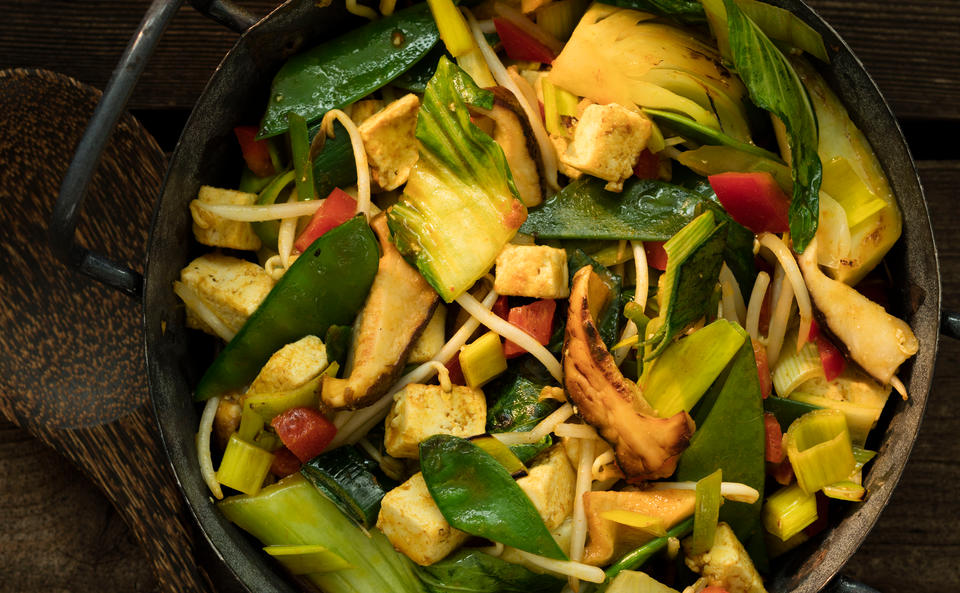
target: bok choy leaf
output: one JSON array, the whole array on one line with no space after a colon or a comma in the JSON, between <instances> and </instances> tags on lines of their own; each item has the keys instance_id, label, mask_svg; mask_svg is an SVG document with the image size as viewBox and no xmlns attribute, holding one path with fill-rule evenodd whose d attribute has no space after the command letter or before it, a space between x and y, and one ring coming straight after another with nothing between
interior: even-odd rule
<instances>
[{"instance_id":1,"label":"bok choy leaf","mask_svg":"<svg viewBox=\"0 0 960 593\"><path fill-rule=\"evenodd\" d=\"M789 225L795 251L802 253L814 236L818 226L819 196L822 174L822 166L817 151L819 134L815 112L804 86L792 65L778 48L738 6L733 0L724 0L727 16L730 47L734 63L755 104L770 112L782 121L789 135L794 186L789 214Z\"/></svg>"},{"instance_id":2,"label":"bok choy leaf","mask_svg":"<svg viewBox=\"0 0 960 593\"><path fill-rule=\"evenodd\" d=\"M469 105L485 109L492 109L494 97L491 92L480 89L464 71L443 56L426 89L418 115L416 135L421 144L419 160L412 170L401 201L388 211L388 223L399 251L415 266L446 302L451 302L463 293L491 268L503 247L514 235L526 218L526 210L520 199L502 149L486 134L470 122Z\"/></svg>"}]
</instances>

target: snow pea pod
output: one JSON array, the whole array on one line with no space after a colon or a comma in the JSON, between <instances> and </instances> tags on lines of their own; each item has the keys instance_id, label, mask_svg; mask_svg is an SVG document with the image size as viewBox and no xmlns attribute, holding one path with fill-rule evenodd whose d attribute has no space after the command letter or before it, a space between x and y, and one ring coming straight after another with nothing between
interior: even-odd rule
<instances>
[{"instance_id":1,"label":"snow pea pod","mask_svg":"<svg viewBox=\"0 0 960 593\"><path fill-rule=\"evenodd\" d=\"M355 217L318 238L290 267L232 340L225 347L204 374L195 390L195 400L200 401L241 389L251 382L269 357L282 346L308 335L324 335L331 325L350 325L363 303L378 268L379 254L377 243L372 232L363 217Z\"/></svg>"},{"instance_id":2,"label":"snow pea pod","mask_svg":"<svg viewBox=\"0 0 960 593\"><path fill-rule=\"evenodd\" d=\"M533 504L504 467L490 455L468 440L449 435L435 435L420 443L420 459L422 474L432 497L443 515L452 526L463 531L532 553L560 560L568 559L551 535Z\"/></svg>"},{"instance_id":3,"label":"snow pea pod","mask_svg":"<svg viewBox=\"0 0 960 593\"><path fill-rule=\"evenodd\" d=\"M273 80L268 106L257 138L267 138L288 131L286 112L294 111L311 123L318 120L329 110L343 107L367 95L395 79L416 63L433 48L440 36L426 2L396 12L391 16L371 22L335 39L293 57L284 64Z\"/></svg>"}]
</instances>

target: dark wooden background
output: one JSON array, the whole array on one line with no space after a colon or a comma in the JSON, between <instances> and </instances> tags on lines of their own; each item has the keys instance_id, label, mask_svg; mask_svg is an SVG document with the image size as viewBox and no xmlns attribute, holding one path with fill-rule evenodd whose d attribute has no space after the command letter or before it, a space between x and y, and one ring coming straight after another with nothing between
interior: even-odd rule
<instances>
[{"instance_id":1,"label":"dark wooden background","mask_svg":"<svg viewBox=\"0 0 960 593\"><path fill-rule=\"evenodd\" d=\"M809 0L854 48L887 97L901 121L921 170L939 250L946 309L960 310L960 209L956 204L960 175L960 3L956 0ZM0 417L0 591L154 591L157 584L147 558L111 505L84 475L25 431ZM960 390L960 343L943 340L932 394L920 436L899 488L878 524L846 569L846 573L885 592L955 592L960 584L960 414L956 398ZM147 0L50 0L0 0L0 68L35 67L62 72L101 89L148 4ZM175 19L131 100L130 108L167 151L171 150L191 106L214 68L235 40L234 34L215 25L187 7ZM264 15L274 2L248 1L239 3Z\"/></svg>"}]
</instances>

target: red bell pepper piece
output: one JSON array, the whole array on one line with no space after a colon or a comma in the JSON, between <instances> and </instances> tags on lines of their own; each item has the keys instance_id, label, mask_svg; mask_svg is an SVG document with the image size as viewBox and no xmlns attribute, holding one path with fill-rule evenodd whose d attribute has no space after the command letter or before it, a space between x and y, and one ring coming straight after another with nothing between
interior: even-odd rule
<instances>
[{"instance_id":1,"label":"red bell pepper piece","mask_svg":"<svg viewBox=\"0 0 960 593\"><path fill-rule=\"evenodd\" d=\"M455 385L466 385L465 379L463 375L458 355L454 355L444 366L446 367L451 383Z\"/></svg>"},{"instance_id":2,"label":"red bell pepper piece","mask_svg":"<svg viewBox=\"0 0 960 593\"><path fill-rule=\"evenodd\" d=\"M336 426L316 410L304 407L296 407L288 410L275 417L270 423L283 443L300 461L305 463L322 452L333 439L337 431Z\"/></svg>"},{"instance_id":3,"label":"red bell pepper piece","mask_svg":"<svg viewBox=\"0 0 960 593\"><path fill-rule=\"evenodd\" d=\"M778 484L785 486L789 485L794 481L795 475L791 464L788 458L784 458L783 461L778 464L771 467L768 472Z\"/></svg>"},{"instance_id":4,"label":"red bell pepper piece","mask_svg":"<svg viewBox=\"0 0 960 593\"><path fill-rule=\"evenodd\" d=\"M785 459L785 452L782 445L783 434L779 423L774 414L765 411L764 416L764 422L766 439L765 442L765 460L769 462L779 464Z\"/></svg>"},{"instance_id":5,"label":"red bell pepper piece","mask_svg":"<svg viewBox=\"0 0 960 593\"><path fill-rule=\"evenodd\" d=\"M269 471L276 477L281 478L288 476L299 471L301 467L301 462L287 447L282 447L274 452L274 458Z\"/></svg>"},{"instance_id":6,"label":"red bell pepper piece","mask_svg":"<svg viewBox=\"0 0 960 593\"><path fill-rule=\"evenodd\" d=\"M508 57L514 60L539 62L544 63L552 63L556 56L552 50L542 43L529 35L507 19L495 17L493 21L504 50Z\"/></svg>"},{"instance_id":7,"label":"red bell pepper piece","mask_svg":"<svg viewBox=\"0 0 960 593\"><path fill-rule=\"evenodd\" d=\"M758 371L759 382L763 399L769 397L772 391L772 377L769 368L766 349L758 340L752 340L753 350Z\"/></svg>"},{"instance_id":8,"label":"red bell pepper piece","mask_svg":"<svg viewBox=\"0 0 960 593\"><path fill-rule=\"evenodd\" d=\"M816 337L816 342L822 367L827 381L832 381L838 377L844 370L846 362L845 357L835 344L823 335L821 334Z\"/></svg>"},{"instance_id":9,"label":"red bell pepper piece","mask_svg":"<svg viewBox=\"0 0 960 593\"><path fill-rule=\"evenodd\" d=\"M656 241L646 241L643 243L648 265L653 268L662 271L666 271L667 262L668 258L665 249L663 248L664 242Z\"/></svg>"},{"instance_id":10,"label":"red bell pepper piece","mask_svg":"<svg viewBox=\"0 0 960 593\"><path fill-rule=\"evenodd\" d=\"M648 149L644 149L640 154L637 161L632 168L635 176L641 179L656 179L659 177L660 165L660 157Z\"/></svg>"},{"instance_id":11,"label":"red bell pepper piece","mask_svg":"<svg viewBox=\"0 0 960 593\"><path fill-rule=\"evenodd\" d=\"M554 314L556 309L556 301L551 299L542 299L526 305L510 308L507 319L509 323L519 328L531 336L542 345L548 344L552 334ZM514 358L528 352L510 340L506 340L503 349L505 358Z\"/></svg>"},{"instance_id":12,"label":"red bell pepper piece","mask_svg":"<svg viewBox=\"0 0 960 593\"><path fill-rule=\"evenodd\" d=\"M509 309L508 298L506 295L502 295L497 298L491 310L496 315L501 318L507 320L509 313Z\"/></svg>"},{"instance_id":13,"label":"red bell pepper piece","mask_svg":"<svg viewBox=\"0 0 960 593\"><path fill-rule=\"evenodd\" d=\"M295 249L301 252L305 251L315 240L330 230L347 221L355 215L357 204L355 198L336 187L327 197L312 217L307 225L296 239L294 243Z\"/></svg>"},{"instance_id":14,"label":"red bell pepper piece","mask_svg":"<svg viewBox=\"0 0 960 593\"><path fill-rule=\"evenodd\" d=\"M730 172L709 176L708 180L721 204L734 220L755 233L768 232L786 232L789 228L788 215L790 200L777 184L771 174L764 172L741 173Z\"/></svg>"},{"instance_id":15,"label":"red bell pepper piece","mask_svg":"<svg viewBox=\"0 0 960 593\"><path fill-rule=\"evenodd\" d=\"M255 140L258 130L257 126L238 126L233 129L241 149L242 154L248 168L259 177L264 177L275 174L275 170L269 154L268 140Z\"/></svg>"}]
</instances>

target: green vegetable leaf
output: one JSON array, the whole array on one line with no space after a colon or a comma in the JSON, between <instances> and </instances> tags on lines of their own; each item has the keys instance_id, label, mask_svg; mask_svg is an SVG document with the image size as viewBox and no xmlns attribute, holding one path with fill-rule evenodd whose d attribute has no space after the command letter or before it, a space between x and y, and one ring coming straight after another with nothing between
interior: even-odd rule
<instances>
[{"instance_id":1,"label":"green vegetable leaf","mask_svg":"<svg viewBox=\"0 0 960 593\"><path fill-rule=\"evenodd\" d=\"M258 138L267 138L287 131L287 113L293 111L304 117L310 123L318 120L329 110L343 107L373 92L396 78L416 63L435 46L440 36L426 4L418 4L408 8L396 11L393 15L368 23L346 34L290 58L281 68L273 80L268 106L262 120Z\"/></svg>"},{"instance_id":2,"label":"green vegetable leaf","mask_svg":"<svg viewBox=\"0 0 960 593\"><path fill-rule=\"evenodd\" d=\"M532 553L560 560L567 559L546 527L534 505L503 466L487 453L468 440L450 435L434 435L420 443L420 459L422 474L432 497L443 515L452 526L463 531Z\"/></svg>"},{"instance_id":3,"label":"green vegetable leaf","mask_svg":"<svg viewBox=\"0 0 960 593\"><path fill-rule=\"evenodd\" d=\"M618 194L603 189L605 181L589 176L582 176L540 206L531 210L520 231L540 238L666 241L693 219L695 207L702 198L696 193L681 187L660 181L632 178L625 182L623 192Z\"/></svg>"},{"instance_id":4,"label":"green vegetable leaf","mask_svg":"<svg viewBox=\"0 0 960 593\"><path fill-rule=\"evenodd\" d=\"M706 17L702 6L698 0L602 0L603 3L652 13L672 18L684 24L701 24L706 22Z\"/></svg>"},{"instance_id":5,"label":"green vegetable leaf","mask_svg":"<svg viewBox=\"0 0 960 593\"><path fill-rule=\"evenodd\" d=\"M486 430L491 433L529 431L543 419L558 408L561 404L555 400L539 401L539 395L544 386L556 384L552 381L535 381L525 376L512 372L507 372L485 385L484 390L488 403ZM522 462L526 462L551 445L553 441L549 434L540 441L532 444L511 445L510 449Z\"/></svg>"},{"instance_id":6,"label":"green vegetable leaf","mask_svg":"<svg viewBox=\"0 0 960 593\"><path fill-rule=\"evenodd\" d=\"M798 253L802 253L815 234L818 225L819 205L819 192L822 174L822 165L817 153L818 143L817 119L809 97L796 71L784 55L748 16L731 0L724 0L728 21L729 41L734 63L755 104L777 116L783 123L789 135L794 186L789 215L789 225L794 248Z\"/></svg>"},{"instance_id":7,"label":"green vegetable leaf","mask_svg":"<svg viewBox=\"0 0 960 593\"><path fill-rule=\"evenodd\" d=\"M684 115L658 109L644 108L643 112L650 116L656 123L670 127L679 134L684 137L706 145L718 145L727 146L754 155L778 162L783 162L776 154L750 143L740 141L716 129L703 125Z\"/></svg>"},{"instance_id":8,"label":"green vegetable leaf","mask_svg":"<svg viewBox=\"0 0 960 593\"><path fill-rule=\"evenodd\" d=\"M401 200L388 211L388 222L399 251L418 268L423 276L448 303L464 292L491 268L503 247L513 236L526 217L526 210L521 201L502 150L488 135L471 123L468 104L488 109L493 106L493 94L478 87L464 71L443 56L438 64L436 73L427 86L418 115L416 135L420 142L420 156L410 175Z\"/></svg>"},{"instance_id":9,"label":"green vegetable leaf","mask_svg":"<svg viewBox=\"0 0 960 593\"><path fill-rule=\"evenodd\" d=\"M644 357L648 361L659 356L677 334L689 325L707 314L723 259L723 252L726 242L727 224L716 224L713 212L709 210L699 216L664 245L668 258L667 269L662 280L662 291L658 295L661 315L650 323L657 323L655 334L646 341L650 350Z\"/></svg>"},{"instance_id":10,"label":"green vegetable leaf","mask_svg":"<svg viewBox=\"0 0 960 593\"><path fill-rule=\"evenodd\" d=\"M744 483L758 490L762 496L752 505L739 502L727 501L720 510L720 520L730 524L740 541L747 542L752 534L758 529L763 498L765 438L762 400L757 369L751 343L746 341L735 356L725 377L719 378L712 393L705 398L695 416L703 418L678 464L677 479L696 481L722 468L724 481Z\"/></svg>"},{"instance_id":11,"label":"green vegetable leaf","mask_svg":"<svg viewBox=\"0 0 960 593\"><path fill-rule=\"evenodd\" d=\"M535 593L557 591L563 584L562 580L548 574L537 574L520 565L510 563L493 556L474 550L460 550L434 564L417 568L418 575L430 593Z\"/></svg>"}]
</instances>

